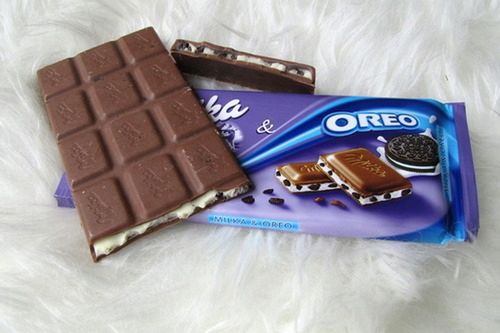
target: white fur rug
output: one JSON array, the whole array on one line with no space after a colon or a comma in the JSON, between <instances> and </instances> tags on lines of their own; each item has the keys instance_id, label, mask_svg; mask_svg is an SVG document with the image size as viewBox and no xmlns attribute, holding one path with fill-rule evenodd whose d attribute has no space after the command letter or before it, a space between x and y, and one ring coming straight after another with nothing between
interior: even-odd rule
<instances>
[{"instance_id":1,"label":"white fur rug","mask_svg":"<svg viewBox=\"0 0 500 333\"><path fill-rule=\"evenodd\" d=\"M27 1L0 0L0 332L417 332L500 332L500 154L500 3L496 1L429 1L425 2L381 1L200 1ZM96 265L91 261L76 210L56 208L52 195L63 168L37 90L35 72L42 66L148 25L155 27L168 47L177 38L205 40L272 56L298 60L317 66L317 93L334 94L427 97L467 103L479 189L481 212L481 231L476 243L445 246L339 239L190 224L160 231L134 244ZM202 85L214 87L213 81Z\"/></svg>"}]
</instances>

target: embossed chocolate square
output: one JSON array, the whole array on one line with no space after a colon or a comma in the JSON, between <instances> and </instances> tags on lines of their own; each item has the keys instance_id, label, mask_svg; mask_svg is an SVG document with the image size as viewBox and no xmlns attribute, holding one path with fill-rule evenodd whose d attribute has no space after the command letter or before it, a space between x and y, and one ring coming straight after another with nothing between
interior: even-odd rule
<instances>
[{"instance_id":1,"label":"embossed chocolate square","mask_svg":"<svg viewBox=\"0 0 500 333\"><path fill-rule=\"evenodd\" d=\"M329 154L321 155L319 159L318 164L324 173L342 189L361 205L367 205L399 198L410 195L412 191L412 185L409 181L367 149L363 148L356 148Z\"/></svg>"},{"instance_id":2,"label":"embossed chocolate square","mask_svg":"<svg viewBox=\"0 0 500 333\"><path fill-rule=\"evenodd\" d=\"M137 238L161 227L171 225L217 202L229 199L247 191L251 185L229 148L220 136L153 29L147 28L123 37L116 41L106 43L39 70L38 78L50 123L58 141L59 148L71 188L89 244L92 256L95 261L116 251Z\"/></svg>"}]
</instances>

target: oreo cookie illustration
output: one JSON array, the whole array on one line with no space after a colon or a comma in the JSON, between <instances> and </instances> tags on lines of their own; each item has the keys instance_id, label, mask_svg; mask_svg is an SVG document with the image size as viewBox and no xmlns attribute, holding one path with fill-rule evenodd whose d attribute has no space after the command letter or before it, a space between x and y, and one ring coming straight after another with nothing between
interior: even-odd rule
<instances>
[{"instance_id":1,"label":"oreo cookie illustration","mask_svg":"<svg viewBox=\"0 0 500 333\"><path fill-rule=\"evenodd\" d=\"M398 168L409 171L423 173L434 172L436 167L439 162L438 151L438 146L435 140L428 136L416 134L405 134L391 139L385 146L385 154L387 159L390 163Z\"/></svg>"}]
</instances>

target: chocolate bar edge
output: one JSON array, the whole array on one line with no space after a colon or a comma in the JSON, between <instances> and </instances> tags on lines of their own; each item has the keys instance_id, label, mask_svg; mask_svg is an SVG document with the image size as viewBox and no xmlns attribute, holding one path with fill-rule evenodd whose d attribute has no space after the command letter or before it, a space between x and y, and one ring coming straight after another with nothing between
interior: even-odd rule
<instances>
[{"instance_id":1,"label":"chocolate bar edge","mask_svg":"<svg viewBox=\"0 0 500 333\"><path fill-rule=\"evenodd\" d=\"M170 51L178 66L184 73L212 78L220 81L237 84L256 89L280 92L313 93L315 89L315 70L313 66L248 53L204 42L195 42L184 40L177 40L173 45ZM211 54L198 53L180 50L178 50L178 45L186 42L193 44L196 48L210 45L220 53L232 52L242 56L256 58L273 65L275 64L285 67L285 72L273 67L247 61L240 61L229 59ZM297 69L301 68L305 71L309 71L311 79L305 77L290 73L286 71L287 66ZM225 70L211 70L211 66L206 64L207 62L212 65L225 66ZM254 77L258 75L267 77L264 79L250 79L252 72ZM228 68L234 68L239 70L239 73L232 73Z\"/></svg>"},{"instance_id":2,"label":"chocolate bar edge","mask_svg":"<svg viewBox=\"0 0 500 333\"><path fill-rule=\"evenodd\" d=\"M108 236L103 238L112 238L121 236L121 234L125 233L125 240L122 244L112 247L109 251L105 251L105 253L96 252L96 243L107 240L101 238L89 243L90 252L94 261L97 262L101 259L109 255L118 251L132 242L150 233L160 229L176 225L193 215L199 212L217 204L237 197L247 192L253 188L253 183L249 183L236 188L224 192L212 190L215 191L215 201L207 202L204 207L194 206L192 212L186 216L173 218L164 222L160 222L154 225L155 221L164 218L176 210L171 211L166 214L145 222L141 224ZM146 224L150 224L145 231L136 235L130 237L126 235L131 229L138 228L143 226ZM190 205L198 199L211 192L209 191L188 202L187 202L182 205ZM223 195L229 192L236 192L232 195Z\"/></svg>"},{"instance_id":3,"label":"chocolate bar edge","mask_svg":"<svg viewBox=\"0 0 500 333\"><path fill-rule=\"evenodd\" d=\"M301 67L298 69L304 69L311 72L311 78L310 79L304 76L297 75L296 78L300 79L312 84L315 84L316 72L315 67L310 65L293 61L287 60L266 56L251 53L234 49L234 48L218 45L205 41L197 42L185 39L176 39L169 50L173 54L176 52L190 55L195 54L207 56L217 56L217 54L209 54L184 51L179 49L179 45L183 43L189 43L196 47L207 47L207 46L220 53L226 52L227 53L232 53L245 56L258 58L269 62L280 63L288 67ZM251 62L247 62L241 61L235 62L232 60L225 57L214 57L214 59L225 60L229 61L230 63L243 64L252 64ZM289 75L295 75L293 74L286 73ZM263 68L269 68L268 66ZM280 70L279 72L283 74ZM258 65L254 63L253 64Z\"/></svg>"}]
</instances>

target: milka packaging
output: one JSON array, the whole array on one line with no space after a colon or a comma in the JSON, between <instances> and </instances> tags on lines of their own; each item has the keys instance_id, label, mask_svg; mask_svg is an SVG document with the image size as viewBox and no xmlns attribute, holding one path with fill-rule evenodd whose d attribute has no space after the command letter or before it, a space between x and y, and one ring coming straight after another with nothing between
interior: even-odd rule
<instances>
[{"instance_id":1,"label":"milka packaging","mask_svg":"<svg viewBox=\"0 0 500 333\"><path fill-rule=\"evenodd\" d=\"M320 234L341 237L373 238L435 243L469 240L477 235L479 223L475 178L464 103L443 103L429 99L402 99L367 97L352 97L214 90L196 90L202 103L255 185L252 195L254 200L233 200L204 211L189 218L191 222L302 233ZM289 191L275 174L278 167L294 163L319 162L319 156L352 151L368 151L379 159L375 162L392 168L411 183L411 194L404 197L362 206L342 189L296 193ZM409 172L389 162L385 153L386 145L390 140L409 134L424 135L436 141L439 160L432 172ZM72 207L71 197L63 176L55 195L60 206ZM271 198L285 199L283 204L276 205L269 202Z\"/></svg>"}]
</instances>

